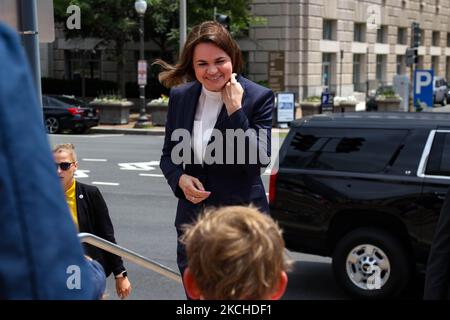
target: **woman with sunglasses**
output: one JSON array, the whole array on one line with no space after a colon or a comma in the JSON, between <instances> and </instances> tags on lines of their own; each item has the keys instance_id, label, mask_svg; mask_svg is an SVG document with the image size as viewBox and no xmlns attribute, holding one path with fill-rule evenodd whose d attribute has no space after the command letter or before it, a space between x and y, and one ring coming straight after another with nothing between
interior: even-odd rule
<instances>
[{"instance_id":1,"label":"woman with sunglasses","mask_svg":"<svg viewBox=\"0 0 450 320\"><path fill-rule=\"evenodd\" d=\"M67 143L56 145L53 150L54 158L58 175L64 188L67 203L69 207L72 218L79 232L85 232L93 234L111 242L116 243L114 235L114 229L109 214L107 206L102 195L97 187L84 184L75 180L74 175L78 167L74 144ZM131 285L128 279L122 260L119 256L112 254L85 243L86 254L99 262L103 266L107 278L112 272L115 276L117 296L122 299L127 298L131 291Z\"/></svg>"}]
</instances>

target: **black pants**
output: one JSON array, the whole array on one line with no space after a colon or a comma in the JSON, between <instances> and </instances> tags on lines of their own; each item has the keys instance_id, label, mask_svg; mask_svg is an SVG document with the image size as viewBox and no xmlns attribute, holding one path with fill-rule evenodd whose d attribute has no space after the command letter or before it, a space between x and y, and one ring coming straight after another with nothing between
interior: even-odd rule
<instances>
[{"instance_id":1,"label":"black pants","mask_svg":"<svg viewBox=\"0 0 450 320\"><path fill-rule=\"evenodd\" d=\"M183 233L184 232L180 229L176 228L177 234L177 263L181 276L183 277L184 272L187 267L187 256L185 246L179 241L180 237ZM191 300L188 295L186 291L185 292L186 296L188 300Z\"/></svg>"}]
</instances>

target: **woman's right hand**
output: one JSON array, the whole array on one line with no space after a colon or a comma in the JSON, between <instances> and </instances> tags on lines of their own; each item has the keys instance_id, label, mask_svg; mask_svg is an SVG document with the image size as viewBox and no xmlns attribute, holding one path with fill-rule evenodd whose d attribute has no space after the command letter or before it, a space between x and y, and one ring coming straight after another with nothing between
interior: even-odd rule
<instances>
[{"instance_id":1,"label":"woman's right hand","mask_svg":"<svg viewBox=\"0 0 450 320\"><path fill-rule=\"evenodd\" d=\"M180 177L178 185L182 190L187 200L195 204L197 204L208 198L211 192L205 190L201 182L197 178L184 174Z\"/></svg>"}]
</instances>

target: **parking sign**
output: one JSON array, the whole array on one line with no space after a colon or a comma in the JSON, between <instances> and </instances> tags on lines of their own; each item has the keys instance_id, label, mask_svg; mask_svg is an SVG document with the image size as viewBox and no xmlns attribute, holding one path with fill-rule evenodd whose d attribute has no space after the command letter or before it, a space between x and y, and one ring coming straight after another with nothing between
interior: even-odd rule
<instances>
[{"instance_id":1,"label":"parking sign","mask_svg":"<svg viewBox=\"0 0 450 320\"><path fill-rule=\"evenodd\" d=\"M424 103L429 107L433 107L433 79L434 75L433 70L415 70L414 79L414 106L416 107L422 103Z\"/></svg>"}]
</instances>

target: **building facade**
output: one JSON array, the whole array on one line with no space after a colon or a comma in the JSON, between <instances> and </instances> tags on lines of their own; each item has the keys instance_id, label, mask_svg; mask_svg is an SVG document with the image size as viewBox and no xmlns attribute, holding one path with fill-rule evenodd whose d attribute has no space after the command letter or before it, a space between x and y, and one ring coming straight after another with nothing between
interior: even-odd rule
<instances>
[{"instance_id":1,"label":"building facade","mask_svg":"<svg viewBox=\"0 0 450 320\"><path fill-rule=\"evenodd\" d=\"M434 69L435 74L450 79L450 0L376 0L368 1L346 0L253 0L252 15L262 17L263 24L251 26L249 39L240 42L242 49L248 52L249 64L249 77L257 81L267 81L274 90L294 91L301 98L320 94L326 86L338 95L345 96L375 88L381 84L391 84L395 74L409 74L410 68L406 66L405 52L411 41L411 22L419 22L422 29L422 42L418 50L419 56L417 69Z\"/></svg>"}]
</instances>

